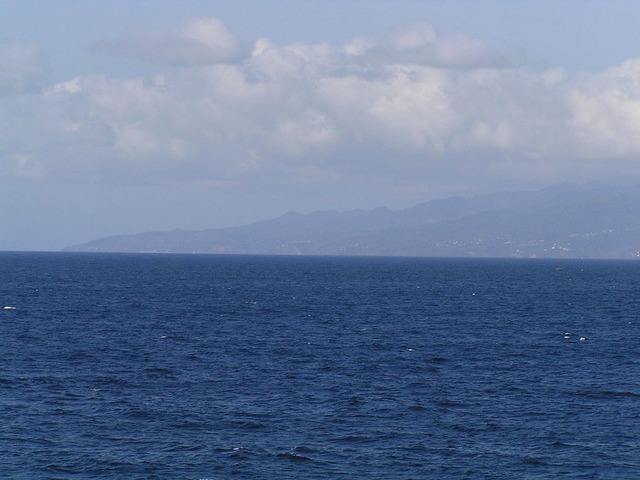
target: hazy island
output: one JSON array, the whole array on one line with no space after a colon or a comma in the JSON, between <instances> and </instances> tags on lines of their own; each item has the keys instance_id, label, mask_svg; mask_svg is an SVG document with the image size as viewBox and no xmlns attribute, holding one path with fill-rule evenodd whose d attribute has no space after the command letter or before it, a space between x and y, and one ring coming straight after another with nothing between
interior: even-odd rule
<instances>
[{"instance_id":1,"label":"hazy island","mask_svg":"<svg viewBox=\"0 0 640 480\"><path fill-rule=\"evenodd\" d=\"M458 197L424 202L407 209L395 211L382 207L371 210L335 211L319 211L306 215L291 212L276 218L238 227L192 231L178 230L106 237L64 249L77 252L139 252L172 253L343 255L550 258L587 258L620 259L640 258L640 185L607 187L591 187L563 185L532 192L505 192L466 198Z\"/></svg>"}]
</instances>

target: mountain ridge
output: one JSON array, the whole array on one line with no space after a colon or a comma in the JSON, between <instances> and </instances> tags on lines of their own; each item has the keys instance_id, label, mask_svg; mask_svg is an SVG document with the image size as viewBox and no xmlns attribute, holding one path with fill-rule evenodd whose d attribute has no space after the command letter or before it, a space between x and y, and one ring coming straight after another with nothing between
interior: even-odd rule
<instances>
[{"instance_id":1,"label":"mountain ridge","mask_svg":"<svg viewBox=\"0 0 640 480\"><path fill-rule=\"evenodd\" d=\"M317 211L305 215L290 211L278 217L242 226L200 230L177 230L105 237L84 244L67 247L64 251L103 252L119 252L323 255L419 256L549 258L640 258L640 185L598 187L564 184L536 191L500 192L469 197L454 197L423 202L406 209L393 211L385 207L378 207L371 210Z\"/></svg>"}]
</instances>

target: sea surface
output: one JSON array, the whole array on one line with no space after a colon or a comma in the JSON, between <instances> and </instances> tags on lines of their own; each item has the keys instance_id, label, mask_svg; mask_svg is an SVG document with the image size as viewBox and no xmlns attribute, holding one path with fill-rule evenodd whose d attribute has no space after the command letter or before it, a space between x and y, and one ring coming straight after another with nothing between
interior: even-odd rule
<instances>
[{"instance_id":1,"label":"sea surface","mask_svg":"<svg viewBox=\"0 0 640 480\"><path fill-rule=\"evenodd\" d=\"M640 479L640 263L631 261L503 260L39 253L0 253L0 478L16 480L53 479L531 479Z\"/></svg>"}]
</instances>

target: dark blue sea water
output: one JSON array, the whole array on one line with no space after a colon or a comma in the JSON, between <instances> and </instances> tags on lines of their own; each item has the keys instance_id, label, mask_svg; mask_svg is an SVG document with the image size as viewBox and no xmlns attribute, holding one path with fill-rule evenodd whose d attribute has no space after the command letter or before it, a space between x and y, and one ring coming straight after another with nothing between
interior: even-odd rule
<instances>
[{"instance_id":1,"label":"dark blue sea water","mask_svg":"<svg viewBox=\"0 0 640 480\"><path fill-rule=\"evenodd\" d=\"M640 263L630 262L206 256L2 253L0 257L0 325L0 479L471 479L640 478Z\"/></svg>"}]
</instances>

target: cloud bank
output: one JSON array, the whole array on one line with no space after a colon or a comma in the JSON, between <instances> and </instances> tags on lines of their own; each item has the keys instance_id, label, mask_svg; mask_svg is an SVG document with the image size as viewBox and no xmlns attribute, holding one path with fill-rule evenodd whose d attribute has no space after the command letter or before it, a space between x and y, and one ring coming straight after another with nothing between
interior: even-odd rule
<instances>
[{"instance_id":1,"label":"cloud bank","mask_svg":"<svg viewBox=\"0 0 640 480\"><path fill-rule=\"evenodd\" d=\"M142 32L98 43L95 49L159 65L163 72L152 77L114 78L99 75L78 77L34 91L30 86L41 73L36 53L11 45L0 48L0 90L13 93L1 96L1 121L9 127L1 130L2 174L59 181L136 183L176 180L207 181L224 187L272 185L302 189L322 185L350 187L354 181L377 183L382 188L396 188L400 185L423 185L425 191L435 185L455 185L472 189L516 183L542 184L576 178L587 180L613 174L628 175L638 172L640 153L640 59L631 59L617 67L589 76L570 77L560 69L539 70L523 65L512 65L477 40L463 36L441 36L426 22L395 29L380 41L358 38L338 48L327 44L277 44L262 38L247 46L215 18L195 18L173 32Z\"/></svg>"}]
</instances>

